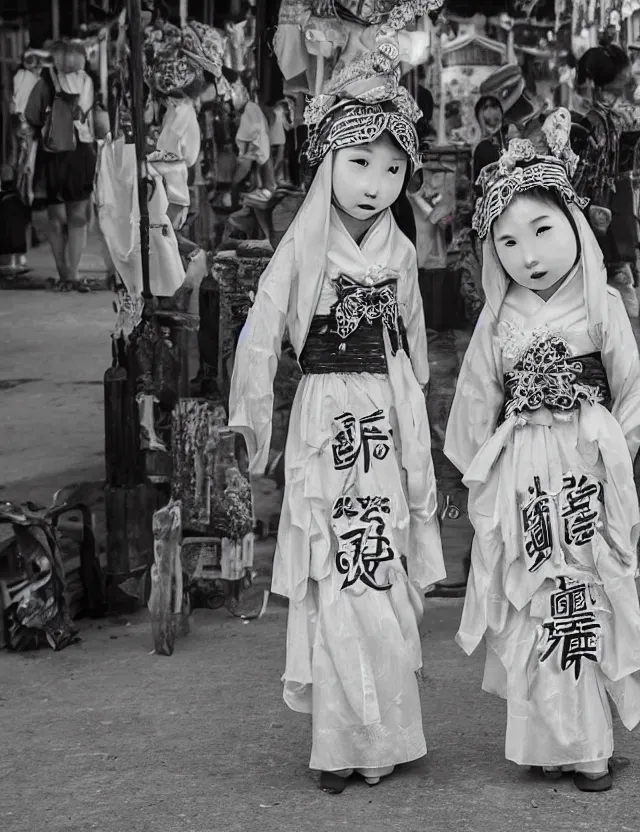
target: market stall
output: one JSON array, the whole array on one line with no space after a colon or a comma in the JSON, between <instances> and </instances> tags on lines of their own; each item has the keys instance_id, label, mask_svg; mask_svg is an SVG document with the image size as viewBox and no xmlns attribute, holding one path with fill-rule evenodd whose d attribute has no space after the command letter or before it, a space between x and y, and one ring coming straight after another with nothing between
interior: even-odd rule
<instances>
[{"instance_id":1,"label":"market stall","mask_svg":"<svg viewBox=\"0 0 640 832\"><path fill-rule=\"evenodd\" d=\"M203 162L198 107L200 94L208 90L208 100L233 104L233 84L242 82L228 64L243 65L242 41L191 19L179 28L155 15L144 28L139 2L130 0L119 21L118 64L109 81L112 132L100 148L96 194L99 224L122 285L116 303L118 315L113 334L113 364L105 376L105 416L107 479L107 576L113 598L117 590L150 602L156 652L172 653L176 626L195 601L212 606L237 601L242 585L250 580L253 555L252 506L242 445L225 425L225 405L214 384L206 397L194 398L192 381L199 361L197 337L200 285L208 271L206 253L194 238L194 181L189 174ZM181 551L189 550L189 559L182 560ZM231 84L223 70L236 78ZM214 137L205 133L204 145Z\"/></svg>"}]
</instances>

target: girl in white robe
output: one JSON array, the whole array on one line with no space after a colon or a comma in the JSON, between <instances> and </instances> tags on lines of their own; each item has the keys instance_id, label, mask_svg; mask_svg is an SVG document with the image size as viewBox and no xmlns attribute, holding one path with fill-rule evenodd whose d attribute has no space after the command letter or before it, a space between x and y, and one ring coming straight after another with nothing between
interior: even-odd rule
<instances>
[{"instance_id":1,"label":"girl in white robe","mask_svg":"<svg viewBox=\"0 0 640 832\"><path fill-rule=\"evenodd\" d=\"M612 725L610 699L615 702L624 725L631 731L640 719L640 613L635 583L640 516L632 466L640 443L640 366L635 339L618 291L607 287L603 256L568 179L566 165L572 162L562 131L569 113L562 113L554 121L562 138L554 146L563 158L537 157L529 142L516 142L481 180L484 190L473 222L483 240L483 279L486 301L462 366L447 431L445 453L464 475L469 491L469 513L475 529L471 571L457 642L470 655L484 639L486 659L483 689L507 699L506 757L519 764L540 767L552 779L570 771L582 791L603 791L611 787Z\"/></svg>"},{"instance_id":2,"label":"girl in white robe","mask_svg":"<svg viewBox=\"0 0 640 832\"><path fill-rule=\"evenodd\" d=\"M284 698L290 709L312 715L311 769L321 770L320 788L340 793L355 769L373 785L399 765L426 754L416 673L423 664L418 627L425 589L445 576L436 511L437 502L424 391L429 378L426 335L414 246L398 227L390 206L401 193L408 155L416 160L417 138L411 122L388 107L355 103L338 106L321 124L307 157L320 165L303 204L261 278L255 301L239 339L232 381L229 425L245 436L253 475L265 472L272 430L273 384L285 327L304 373L293 403L285 455L286 483L273 570L272 591L289 599ZM386 153L393 163L377 169ZM340 136L339 150L331 137Z\"/></svg>"}]
</instances>

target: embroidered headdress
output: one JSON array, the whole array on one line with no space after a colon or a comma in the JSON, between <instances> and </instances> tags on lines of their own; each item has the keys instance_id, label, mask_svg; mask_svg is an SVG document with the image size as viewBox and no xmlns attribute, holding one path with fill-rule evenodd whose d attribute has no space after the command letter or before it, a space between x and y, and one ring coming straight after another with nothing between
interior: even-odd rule
<instances>
[{"instance_id":1,"label":"embroidered headdress","mask_svg":"<svg viewBox=\"0 0 640 832\"><path fill-rule=\"evenodd\" d=\"M397 102L383 102L379 104L364 104L356 100L346 100L331 109L318 124L311 124L306 154L309 165L318 165L328 152L350 146L369 143L375 140L386 131L390 133L407 154L414 168L418 166L418 139L411 114L398 108Z\"/></svg>"},{"instance_id":2,"label":"embroidered headdress","mask_svg":"<svg viewBox=\"0 0 640 832\"><path fill-rule=\"evenodd\" d=\"M429 36L424 30L406 31L405 27L414 23L415 19L442 7L442 0L341 0L283 0L274 46L285 80L304 78L295 88L313 95L305 110L305 121L310 129L306 156L310 164L316 165L332 150L373 141L388 130L408 155L414 167L418 164L418 138L414 125L422 114L406 89L400 86L400 64L419 65L428 58Z\"/></svg>"},{"instance_id":3,"label":"embroidered headdress","mask_svg":"<svg viewBox=\"0 0 640 832\"><path fill-rule=\"evenodd\" d=\"M166 22L161 28L149 27L145 31L143 62L144 80L151 89L162 95L178 95L193 84L202 81L203 76L201 67L184 53L182 30Z\"/></svg>"},{"instance_id":4,"label":"embroidered headdress","mask_svg":"<svg viewBox=\"0 0 640 832\"><path fill-rule=\"evenodd\" d=\"M578 196L571 182L578 160L570 145L571 116L568 110L560 108L548 116L535 143L529 139L513 139L498 161L483 168L477 181L482 190L482 196L478 199L473 219L473 228L482 239L486 237L492 224L510 203L514 195L538 187L555 189L568 205L574 204L583 209L589 201Z\"/></svg>"}]
</instances>

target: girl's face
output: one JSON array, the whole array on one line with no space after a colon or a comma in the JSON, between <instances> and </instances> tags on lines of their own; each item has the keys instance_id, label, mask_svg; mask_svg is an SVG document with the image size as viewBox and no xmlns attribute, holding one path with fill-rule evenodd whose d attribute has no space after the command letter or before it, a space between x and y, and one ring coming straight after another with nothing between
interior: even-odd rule
<instances>
[{"instance_id":1,"label":"girl's face","mask_svg":"<svg viewBox=\"0 0 640 832\"><path fill-rule=\"evenodd\" d=\"M408 161L406 155L386 133L371 143L335 150L332 183L334 198L339 208L353 218L362 221L370 220L390 206L397 200L403 188Z\"/></svg>"},{"instance_id":2,"label":"girl's face","mask_svg":"<svg viewBox=\"0 0 640 832\"><path fill-rule=\"evenodd\" d=\"M539 294L553 295L552 289L557 289L575 264L578 252L578 246L575 233L569 219L559 207L536 196L529 196L525 193L515 197L493 225L492 234L498 257L508 276L517 283Z\"/></svg>"}]
</instances>

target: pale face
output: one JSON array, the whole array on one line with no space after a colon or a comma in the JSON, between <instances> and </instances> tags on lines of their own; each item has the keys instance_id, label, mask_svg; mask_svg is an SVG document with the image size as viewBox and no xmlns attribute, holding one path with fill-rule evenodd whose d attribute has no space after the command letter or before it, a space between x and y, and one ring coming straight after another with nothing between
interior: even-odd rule
<instances>
[{"instance_id":1,"label":"pale face","mask_svg":"<svg viewBox=\"0 0 640 832\"><path fill-rule=\"evenodd\" d=\"M339 209L350 217L361 222L372 221L376 216L394 203L402 191L408 162L406 154L395 144L386 133L376 140L367 144L344 148L336 151L334 155L332 186L334 199Z\"/></svg>"},{"instance_id":2,"label":"pale face","mask_svg":"<svg viewBox=\"0 0 640 832\"><path fill-rule=\"evenodd\" d=\"M576 262L578 251L576 236L569 220L560 208L535 196L529 196L525 193L516 197L495 222L492 230L495 247L500 261L509 277L519 284L539 294L547 299L559 288Z\"/></svg>"}]
</instances>

